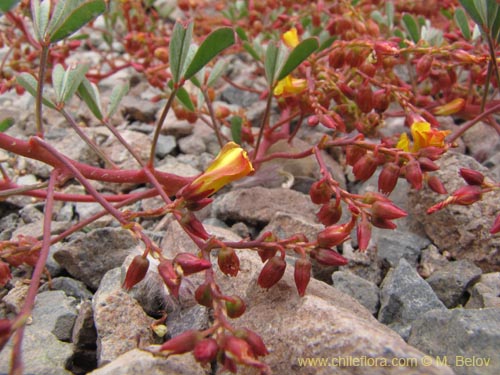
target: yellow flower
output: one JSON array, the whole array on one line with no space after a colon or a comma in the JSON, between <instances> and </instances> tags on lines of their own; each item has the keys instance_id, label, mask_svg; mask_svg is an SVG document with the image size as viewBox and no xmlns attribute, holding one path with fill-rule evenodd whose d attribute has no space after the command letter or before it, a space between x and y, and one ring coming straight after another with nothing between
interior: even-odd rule
<instances>
[{"instance_id":1,"label":"yellow flower","mask_svg":"<svg viewBox=\"0 0 500 375\"><path fill-rule=\"evenodd\" d=\"M287 47L291 48L295 48L299 43L298 33L296 28L291 28L289 31L285 32L282 36L283 41Z\"/></svg>"},{"instance_id":2,"label":"yellow flower","mask_svg":"<svg viewBox=\"0 0 500 375\"><path fill-rule=\"evenodd\" d=\"M289 74L283 79L279 81L273 91L275 96L280 96L293 95L298 94L304 91L307 87L307 83L305 79L292 78Z\"/></svg>"},{"instance_id":3,"label":"yellow flower","mask_svg":"<svg viewBox=\"0 0 500 375\"><path fill-rule=\"evenodd\" d=\"M418 121L411 125L411 132L413 140L413 145L411 149L412 152L416 152L423 148L433 146L431 147L445 148L445 137L452 132L447 130L442 131L432 128L428 122ZM402 133L396 147L410 153L410 142L406 133Z\"/></svg>"},{"instance_id":4,"label":"yellow flower","mask_svg":"<svg viewBox=\"0 0 500 375\"><path fill-rule=\"evenodd\" d=\"M465 100L461 98L457 98L443 105L438 106L433 109L433 114L440 116L452 115L460 111L464 108L465 104Z\"/></svg>"},{"instance_id":5,"label":"yellow flower","mask_svg":"<svg viewBox=\"0 0 500 375\"><path fill-rule=\"evenodd\" d=\"M204 172L188 185L179 192L179 195L188 201L198 201L212 195L226 185L247 175L254 171L254 169L245 150L243 150L240 146L233 142L228 142L221 150L215 159Z\"/></svg>"}]
</instances>

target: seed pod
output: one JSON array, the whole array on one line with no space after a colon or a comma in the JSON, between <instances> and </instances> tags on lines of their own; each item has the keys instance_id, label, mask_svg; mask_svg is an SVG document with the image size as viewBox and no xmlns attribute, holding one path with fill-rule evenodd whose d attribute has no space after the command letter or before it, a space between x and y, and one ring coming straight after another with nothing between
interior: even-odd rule
<instances>
[{"instance_id":1,"label":"seed pod","mask_svg":"<svg viewBox=\"0 0 500 375\"><path fill-rule=\"evenodd\" d=\"M295 263L294 275L294 279L299 296L303 297L307 288L311 275L311 270L312 266L310 261L305 258L299 258Z\"/></svg>"},{"instance_id":2,"label":"seed pod","mask_svg":"<svg viewBox=\"0 0 500 375\"><path fill-rule=\"evenodd\" d=\"M269 289L279 281L282 277L284 273L286 268L286 264L285 260L278 256L274 256L266 262L259 275L258 279L258 283L262 288Z\"/></svg>"},{"instance_id":3,"label":"seed pod","mask_svg":"<svg viewBox=\"0 0 500 375\"><path fill-rule=\"evenodd\" d=\"M348 260L334 250L323 248L316 248L311 251L310 256L314 259L319 263L328 266L342 266L347 264Z\"/></svg>"},{"instance_id":4,"label":"seed pod","mask_svg":"<svg viewBox=\"0 0 500 375\"><path fill-rule=\"evenodd\" d=\"M485 177L481 172L465 168L460 168L459 172L461 176L465 181L468 185L475 185L480 186L483 184Z\"/></svg>"},{"instance_id":5,"label":"seed pod","mask_svg":"<svg viewBox=\"0 0 500 375\"><path fill-rule=\"evenodd\" d=\"M189 253L179 253L174 259L174 263L179 265L181 267L183 275L187 276L202 271L211 267L212 265L209 260L200 258L193 254Z\"/></svg>"},{"instance_id":6,"label":"seed pod","mask_svg":"<svg viewBox=\"0 0 500 375\"><path fill-rule=\"evenodd\" d=\"M427 180L427 184L430 189L439 194L447 194L447 191L440 179L437 176L433 175L434 176L430 176Z\"/></svg>"},{"instance_id":7,"label":"seed pod","mask_svg":"<svg viewBox=\"0 0 500 375\"><path fill-rule=\"evenodd\" d=\"M372 153L368 153L362 157L354 164L353 169L353 173L357 180L364 181L368 180L373 174L376 170L378 165L377 159Z\"/></svg>"},{"instance_id":8,"label":"seed pod","mask_svg":"<svg viewBox=\"0 0 500 375\"><path fill-rule=\"evenodd\" d=\"M387 163L382 170L379 176L378 183L378 190L382 193L388 195L392 192L396 185L399 177L400 172L400 168L398 164L394 163Z\"/></svg>"},{"instance_id":9,"label":"seed pod","mask_svg":"<svg viewBox=\"0 0 500 375\"><path fill-rule=\"evenodd\" d=\"M389 201L377 201L372 204L371 211L372 217L376 217L388 220L392 220L400 218L407 216L406 212Z\"/></svg>"},{"instance_id":10,"label":"seed pod","mask_svg":"<svg viewBox=\"0 0 500 375\"><path fill-rule=\"evenodd\" d=\"M321 204L329 202L333 192L331 188L325 180L316 181L312 184L309 193L312 202L316 204Z\"/></svg>"},{"instance_id":11,"label":"seed pod","mask_svg":"<svg viewBox=\"0 0 500 375\"><path fill-rule=\"evenodd\" d=\"M226 275L235 277L238 274L240 265L239 259L234 249L227 247L220 249L218 256L218 264L221 271Z\"/></svg>"},{"instance_id":12,"label":"seed pod","mask_svg":"<svg viewBox=\"0 0 500 375\"><path fill-rule=\"evenodd\" d=\"M423 175L421 170L420 165L416 160L412 159L405 167L405 175L406 179L411 185L414 189L418 190L422 188Z\"/></svg>"},{"instance_id":13,"label":"seed pod","mask_svg":"<svg viewBox=\"0 0 500 375\"><path fill-rule=\"evenodd\" d=\"M252 331L246 328L242 328L244 329L239 329L234 332L234 336L240 338L244 340L249 344L251 348L253 353L257 356L265 356L269 353L262 339L259 335Z\"/></svg>"},{"instance_id":14,"label":"seed pod","mask_svg":"<svg viewBox=\"0 0 500 375\"><path fill-rule=\"evenodd\" d=\"M203 339L203 336L201 332L194 330L188 330L169 340L164 343L159 349L160 352L166 352L165 354L171 355L172 354L181 354L189 352L193 350L195 346L199 341Z\"/></svg>"},{"instance_id":15,"label":"seed pod","mask_svg":"<svg viewBox=\"0 0 500 375\"><path fill-rule=\"evenodd\" d=\"M211 308L213 303L213 298L210 284L206 283L204 283L199 286L196 290L194 295L196 300L199 304L208 308Z\"/></svg>"},{"instance_id":16,"label":"seed pod","mask_svg":"<svg viewBox=\"0 0 500 375\"><path fill-rule=\"evenodd\" d=\"M228 317L233 318L237 318L241 316L245 311L246 310L246 306L244 302L241 298L237 296L233 296L232 298L231 296L231 301L226 301L225 304Z\"/></svg>"},{"instance_id":17,"label":"seed pod","mask_svg":"<svg viewBox=\"0 0 500 375\"><path fill-rule=\"evenodd\" d=\"M133 259L131 263L128 268L125 279L122 286L124 289L129 290L135 285L144 279L149 267L149 260L141 255L136 255ZM0 279L0 286L1 284L1 277ZM1 269L0 272L1 275Z\"/></svg>"},{"instance_id":18,"label":"seed pod","mask_svg":"<svg viewBox=\"0 0 500 375\"><path fill-rule=\"evenodd\" d=\"M179 297L179 291L180 287L181 279L174 269L172 262L167 260L162 260L158 266L158 271L164 282L168 288L171 294L175 297Z\"/></svg>"},{"instance_id":19,"label":"seed pod","mask_svg":"<svg viewBox=\"0 0 500 375\"><path fill-rule=\"evenodd\" d=\"M316 216L319 222L326 226L330 226L336 224L340 219L342 215L342 209L341 205L334 201L330 201L322 206Z\"/></svg>"},{"instance_id":20,"label":"seed pod","mask_svg":"<svg viewBox=\"0 0 500 375\"><path fill-rule=\"evenodd\" d=\"M219 350L217 342L212 338L205 338L198 342L195 346L193 350L193 355L197 361L203 364L209 363L215 359Z\"/></svg>"}]
</instances>

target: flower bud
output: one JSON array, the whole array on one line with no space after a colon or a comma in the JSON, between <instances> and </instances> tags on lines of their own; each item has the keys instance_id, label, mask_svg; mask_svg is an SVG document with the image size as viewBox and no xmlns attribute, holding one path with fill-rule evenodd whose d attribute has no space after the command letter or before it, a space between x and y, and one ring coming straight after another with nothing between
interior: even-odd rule
<instances>
[{"instance_id":1,"label":"flower bud","mask_svg":"<svg viewBox=\"0 0 500 375\"><path fill-rule=\"evenodd\" d=\"M252 331L246 328L242 328L244 329L239 329L235 331L234 336L240 338L244 340L249 344L252 351L256 356L265 356L269 353L262 339L259 335Z\"/></svg>"},{"instance_id":2,"label":"flower bud","mask_svg":"<svg viewBox=\"0 0 500 375\"><path fill-rule=\"evenodd\" d=\"M345 224L339 225L332 225L326 228L318 234L317 239L318 243L320 247L330 248L338 245L346 240L350 233L352 226Z\"/></svg>"},{"instance_id":3,"label":"flower bud","mask_svg":"<svg viewBox=\"0 0 500 375\"><path fill-rule=\"evenodd\" d=\"M422 188L423 175L421 170L420 165L416 160L412 159L405 167L405 175L406 179L411 185L414 189L418 190Z\"/></svg>"},{"instance_id":4,"label":"flower bud","mask_svg":"<svg viewBox=\"0 0 500 375\"><path fill-rule=\"evenodd\" d=\"M277 252L277 248L268 248L264 249L258 249L258 254L261 259L262 262L264 263L269 259L275 256Z\"/></svg>"},{"instance_id":5,"label":"flower bud","mask_svg":"<svg viewBox=\"0 0 500 375\"><path fill-rule=\"evenodd\" d=\"M232 296L230 301L226 301L225 304L228 317L233 318L237 318L241 316L245 311L246 310L246 306L244 302L241 298L237 296Z\"/></svg>"},{"instance_id":6,"label":"flower bud","mask_svg":"<svg viewBox=\"0 0 500 375\"><path fill-rule=\"evenodd\" d=\"M124 289L129 290L135 285L144 279L149 267L149 260L141 255L136 255L133 259L131 263L128 268L125 279L122 286Z\"/></svg>"},{"instance_id":7,"label":"flower bud","mask_svg":"<svg viewBox=\"0 0 500 375\"><path fill-rule=\"evenodd\" d=\"M226 275L235 277L238 273L240 268L240 264L239 259L234 249L228 247L224 247L219 251L218 256L218 265L221 271Z\"/></svg>"},{"instance_id":8,"label":"flower bud","mask_svg":"<svg viewBox=\"0 0 500 375\"><path fill-rule=\"evenodd\" d=\"M342 215L342 209L341 205L334 201L323 204L316 216L319 222L326 226L330 226L338 222Z\"/></svg>"},{"instance_id":9,"label":"flower bud","mask_svg":"<svg viewBox=\"0 0 500 375\"><path fill-rule=\"evenodd\" d=\"M367 150L361 147L354 145L350 145L346 147L346 163L349 165L354 166L367 152Z\"/></svg>"},{"instance_id":10,"label":"flower bud","mask_svg":"<svg viewBox=\"0 0 500 375\"><path fill-rule=\"evenodd\" d=\"M258 279L258 283L262 288L269 289L281 279L284 273L286 268L286 264L285 260L278 256L274 256L266 262L259 275Z\"/></svg>"},{"instance_id":11,"label":"flower bud","mask_svg":"<svg viewBox=\"0 0 500 375\"><path fill-rule=\"evenodd\" d=\"M168 288L171 294L175 297L179 297L179 291L180 287L181 279L176 272L171 261L166 260L162 260L158 266L158 271L164 282Z\"/></svg>"},{"instance_id":12,"label":"flower bud","mask_svg":"<svg viewBox=\"0 0 500 375\"><path fill-rule=\"evenodd\" d=\"M310 261L305 258L300 258L295 261L294 278L295 283L299 296L303 297L307 288L311 275L311 270L312 266Z\"/></svg>"},{"instance_id":13,"label":"flower bud","mask_svg":"<svg viewBox=\"0 0 500 375\"><path fill-rule=\"evenodd\" d=\"M249 364L256 363L255 356L248 342L243 339L233 336L226 336L224 343L224 349L226 356L229 359L234 361L238 363Z\"/></svg>"},{"instance_id":14,"label":"flower bud","mask_svg":"<svg viewBox=\"0 0 500 375\"><path fill-rule=\"evenodd\" d=\"M371 224L376 227L378 228L385 229L394 229L398 226L391 221L391 220L378 217L372 217Z\"/></svg>"},{"instance_id":15,"label":"flower bud","mask_svg":"<svg viewBox=\"0 0 500 375\"><path fill-rule=\"evenodd\" d=\"M206 283L204 283L199 286L196 290L194 295L196 300L199 304L208 308L211 308L213 303L213 299L212 292L210 284Z\"/></svg>"},{"instance_id":16,"label":"flower bud","mask_svg":"<svg viewBox=\"0 0 500 375\"><path fill-rule=\"evenodd\" d=\"M452 199L453 197L452 203L463 205L470 205L478 201L482 198L482 190L479 186L475 185L468 185L462 187L458 189L452 194Z\"/></svg>"},{"instance_id":17,"label":"flower bud","mask_svg":"<svg viewBox=\"0 0 500 375\"><path fill-rule=\"evenodd\" d=\"M461 168L459 172L461 176L466 182L469 185L474 185L481 186L483 183L485 178L483 174L478 171L473 170L464 168Z\"/></svg>"},{"instance_id":18,"label":"flower bud","mask_svg":"<svg viewBox=\"0 0 500 375\"><path fill-rule=\"evenodd\" d=\"M212 265L210 261L205 259L200 258L193 254L189 253L182 253L177 255L174 259L174 264L178 264L182 270L184 277L202 271L211 267Z\"/></svg>"},{"instance_id":19,"label":"flower bud","mask_svg":"<svg viewBox=\"0 0 500 375\"><path fill-rule=\"evenodd\" d=\"M328 266L342 266L347 264L349 261L337 252L333 250L324 248L316 248L311 251L310 256L314 259L319 263Z\"/></svg>"},{"instance_id":20,"label":"flower bud","mask_svg":"<svg viewBox=\"0 0 500 375\"><path fill-rule=\"evenodd\" d=\"M382 170L379 176L378 183L378 190L382 193L388 195L392 192L396 185L399 177L400 169L399 165L395 163L387 163Z\"/></svg>"},{"instance_id":21,"label":"flower bud","mask_svg":"<svg viewBox=\"0 0 500 375\"><path fill-rule=\"evenodd\" d=\"M356 99L356 105L357 103L359 109L364 113L370 113L373 108L373 94L370 85L365 82L358 90L357 92Z\"/></svg>"},{"instance_id":22,"label":"flower bud","mask_svg":"<svg viewBox=\"0 0 500 375\"><path fill-rule=\"evenodd\" d=\"M424 54L418 61L416 65L416 70L417 74L421 77L418 78L424 78L429 74L433 61L433 56L429 54Z\"/></svg>"},{"instance_id":23,"label":"flower bud","mask_svg":"<svg viewBox=\"0 0 500 375\"><path fill-rule=\"evenodd\" d=\"M318 125L319 123L319 119L317 115L313 115L309 117L308 116L307 122L308 126L309 126L313 127Z\"/></svg>"},{"instance_id":24,"label":"flower bud","mask_svg":"<svg viewBox=\"0 0 500 375\"><path fill-rule=\"evenodd\" d=\"M426 157L430 159L431 160L437 160L445 151L445 149L440 147L432 146L428 146L419 150L419 155L422 157Z\"/></svg>"},{"instance_id":25,"label":"flower bud","mask_svg":"<svg viewBox=\"0 0 500 375\"><path fill-rule=\"evenodd\" d=\"M198 342L195 346L193 351L193 355L196 360L197 361L203 364L209 363L216 358L219 349L216 341L212 338L205 338Z\"/></svg>"},{"instance_id":26,"label":"flower bud","mask_svg":"<svg viewBox=\"0 0 500 375\"><path fill-rule=\"evenodd\" d=\"M365 215L364 214L360 222L357 226L357 232L358 248L361 252L365 251L368 247L371 236L371 225Z\"/></svg>"},{"instance_id":27,"label":"flower bud","mask_svg":"<svg viewBox=\"0 0 500 375\"><path fill-rule=\"evenodd\" d=\"M377 201L372 204L371 211L373 217L377 217L388 220L392 220L400 218L407 216L407 213L403 210L395 205L391 202L385 201Z\"/></svg>"},{"instance_id":28,"label":"flower bud","mask_svg":"<svg viewBox=\"0 0 500 375\"><path fill-rule=\"evenodd\" d=\"M160 352L166 352L165 354L169 355L174 354L181 354L189 352L193 350L195 346L199 341L203 339L202 333L196 330L188 330L169 340L164 343L159 349Z\"/></svg>"},{"instance_id":29,"label":"flower bud","mask_svg":"<svg viewBox=\"0 0 500 375\"><path fill-rule=\"evenodd\" d=\"M422 171L427 172L439 170L439 166L430 159L426 157L420 157L419 159L418 157L418 162Z\"/></svg>"},{"instance_id":30,"label":"flower bud","mask_svg":"<svg viewBox=\"0 0 500 375\"><path fill-rule=\"evenodd\" d=\"M324 179L323 180L317 181L312 184L309 193L312 202L316 204L321 204L329 202L333 193L332 189Z\"/></svg>"},{"instance_id":31,"label":"flower bud","mask_svg":"<svg viewBox=\"0 0 500 375\"><path fill-rule=\"evenodd\" d=\"M428 187L435 192L439 194L447 194L447 191L440 179L437 176L433 175L428 178L427 183Z\"/></svg>"},{"instance_id":32,"label":"flower bud","mask_svg":"<svg viewBox=\"0 0 500 375\"><path fill-rule=\"evenodd\" d=\"M9 265L4 262L0 260L0 288L5 286L7 283L12 277Z\"/></svg>"},{"instance_id":33,"label":"flower bud","mask_svg":"<svg viewBox=\"0 0 500 375\"><path fill-rule=\"evenodd\" d=\"M377 159L372 153L368 153L362 157L354 164L353 169L353 173L357 180L364 181L368 180L373 174L375 172L378 165Z\"/></svg>"}]
</instances>

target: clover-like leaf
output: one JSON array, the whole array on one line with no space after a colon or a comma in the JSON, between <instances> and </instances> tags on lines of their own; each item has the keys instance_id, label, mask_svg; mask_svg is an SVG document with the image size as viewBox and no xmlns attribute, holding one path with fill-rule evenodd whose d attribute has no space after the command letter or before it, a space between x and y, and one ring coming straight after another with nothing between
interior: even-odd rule
<instances>
[{"instance_id":1,"label":"clover-like leaf","mask_svg":"<svg viewBox=\"0 0 500 375\"><path fill-rule=\"evenodd\" d=\"M95 115L97 119L102 120L103 118L99 92L96 85L92 83L85 77L80 84L78 88L78 94L82 100L86 103L91 112Z\"/></svg>"},{"instance_id":2,"label":"clover-like leaf","mask_svg":"<svg viewBox=\"0 0 500 375\"><path fill-rule=\"evenodd\" d=\"M319 48L319 44L316 38L308 38L299 43L290 53L287 58L283 66L280 71L278 77L278 81L284 78L288 75L298 66L304 61L313 53Z\"/></svg>"},{"instance_id":3,"label":"clover-like leaf","mask_svg":"<svg viewBox=\"0 0 500 375\"><path fill-rule=\"evenodd\" d=\"M105 117L109 118L112 117L118 108L118 106L120 102L125 95L129 90L129 88L130 88L128 83L124 83L114 87L110 96L110 102L108 106L107 112L107 116Z\"/></svg>"},{"instance_id":4,"label":"clover-like leaf","mask_svg":"<svg viewBox=\"0 0 500 375\"><path fill-rule=\"evenodd\" d=\"M185 28L179 23L175 23L170 42L169 51L170 67L175 84L179 82L181 77L181 73L184 69L184 67L191 42L192 38L193 27L193 23L191 23Z\"/></svg>"},{"instance_id":5,"label":"clover-like leaf","mask_svg":"<svg viewBox=\"0 0 500 375\"><path fill-rule=\"evenodd\" d=\"M14 8L14 7L21 0L2 0L0 3L0 11L3 12L7 12Z\"/></svg>"},{"instance_id":6,"label":"clover-like leaf","mask_svg":"<svg viewBox=\"0 0 500 375\"><path fill-rule=\"evenodd\" d=\"M34 76L27 72L23 72L18 76L16 78L16 82L28 91L33 97L37 97L37 92L38 82ZM42 103L48 107L52 109L56 109L56 106L53 101L44 96L42 98Z\"/></svg>"}]
</instances>

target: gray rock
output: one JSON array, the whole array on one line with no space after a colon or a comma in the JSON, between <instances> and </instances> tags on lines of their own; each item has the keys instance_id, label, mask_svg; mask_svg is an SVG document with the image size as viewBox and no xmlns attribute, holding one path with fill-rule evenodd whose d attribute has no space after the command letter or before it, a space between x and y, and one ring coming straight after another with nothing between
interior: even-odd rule
<instances>
[{"instance_id":1,"label":"gray rock","mask_svg":"<svg viewBox=\"0 0 500 375\"><path fill-rule=\"evenodd\" d=\"M446 254L441 254L438 248L431 243L427 248L422 250L419 265L417 266L418 272L423 278L427 278L437 270L447 265L449 261L445 255Z\"/></svg>"},{"instance_id":2,"label":"gray rock","mask_svg":"<svg viewBox=\"0 0 500 375\"><path fill-rule=\"evenodd\" d=\"M96 290L101 279L107 271L113 268L118 267L122 264L127 255L131 253L136 246L137 242L128 231L121 229L116 229L105 228L101 229L97 229L83 236L65 244L54 254L54 258L75 278L83 282L92 290Z\"/></svg>"},{"instance_id":3,"label":"gray rock","mask_svg":"<svg viewBox=\"0 0 500 375\"><path fill-rule=\"evenodd\" d=\"M67 277L57 277L52 279L50 283L45 283L39 288L39 292L42 292L52 290L60 290L64 292L67 296L73 297L79 300L88 300L92 299L92 293L86 288L85 284L77 280Z\"/></svg>"},{"instance_id":4,"label":"gray rock","mask_svg":"<svg viewBox=\"0 0 500 375\"><path fill-rule=\"evenodd\" d=\"M220 93L220 100L224 101L230 104L234 104L243 107L250 107L254 103L259 101L259 95L255 93L247 91L243 91L236 88L232 86L228 86Z\"/></svg>"},{"instance_id":5,"label":"gray rock","mask_svg":"<svg viewBox=\"0 0 500 375\"><path fill-rule=\"evenodd\" d=\"M2 302L6 305L7 310L15 314L19 313L24 303L29 287L29 285L19 280L15 282L14 287L2 298Z\"/></svg>"},{"instance_id":6,"label":"gray rock","mask_svg":"<svg viewBox=\"0 0 500 375\"><path fill-rule=\"evenodd\" d=\"M189 164L181 162L174 157L169 155L166 156L158 166L156 169L162 172L171 173L181 176L185 177L189 177L199 175L200 171Z\"/></svg>"},{"instance_id":7,"label":"gray rock","mask_svg":"<svg viewBox=\"0 0 500 375\"><path fill-rule=\"evenodd\" d=\"M479 278L482 272L480 268L476 266L470 261L464 259L449 263L448 265L436 271L426 280L432 288L440 300L444 303L446 307L451 308L458 306L459 304L463 305L467 300L466 289Z\"/></svg>"},{"instance_id":8,"label":"gray rock","mask_svg":"<svg viewBox=\"0 0 500 375\"><path fill-rule=\"evenodd\" d=\"M381 305L377 320L388 325L399 333L404 337L408 333L412 322L422 314L433 309L446 309L442 302L438 299L432 289L418 274L414 268L406 260L401 259L397 267L389 271L381 286L380 301Z\"/></svg>"},{"instance_id":9,"label":"gray rock","mask_svg":"<svg viewBox=\"0 0 500 375\"><path fill-rule=\"evenodd\" d=\"M38 239L41 239L43 235L43 220L39 220L41 221L36 221L31 223L19 226L12 234L10 239L17 239L18 236L21 235L34 237ZM60 234L70 226L70 223L66 222L62 222L52 221L51 226L51 234L55 235L56 234Z\"/></svg>"},{"instance_id":10,"label":"gray rock","mask_svg":"<svg viewBox=\"0 0 500 375\"><path fill-rule=\"evenodd\" d=\"M298 214L313 221L315 216L316 206L310 201L309 196L292 190L282 188L272 189L267 189L259 187L254 187L246 189L239 189L231 191L221 196L217 197L213 203L213 215L225 221L242 221L250 224L269 223L277 211L293 214Z\"/></svg>"},{"instance_id":11,"label":"gray rock","mask_svg":"<svg viewBox=\"0 0 500 375\"><path fill-rule=\"evenodd\" d=\"M22 350L22 355L25 375L72 375L72 373L65 368L69 362L73 352L71 344L59 341L52 333L42 329L37 329L27 326L24 334ZM0 352L0 374L9 374L9 370L12 348L12 339L7 346Z\"/></svg>"},{"instance_id":12,"label":"gray rock","mask_svg":"<svg viewBox=\"0 0 500 375\"><path fill-rule=\"evenodd\" d=\"M454 259L470 259L485 272L492 272L500 270L500 237L491 235L489 231L495 218L500 212L498 204L500 192L492 192L483 195L482 200L468 206L453 205L430 215L425 213L428 208L444 199L443 197L432 192L427 187L418 191L411 191L409 197L410 212L421 222L427 235L431 240L442 252L448 251ZM434 172L441 180L450 193L462 186L467 185L459 175L459 168L467 168L476 170L488 176L490 172L471 157L453 152L447 152L437 163L440 167L439 171Z\"/></svg>"},{"instance_id":13,"label":"gray rock","mask_svg":"<svg viewBox=\"0 0 500 375\"><path fill-rule=\"evenodd\" d=\"M413 266L416 266L422 249L428 246L430 243L429 239L413 233L405 231L400 231L396 229L391 231L377 231L378 234L376 239L378 256L382 259L387 260L392 267L394 267L398 264L400 259L404 259Z\"/></svg>"},{"instance_id":14,"label":"gray rock","mask_svg":"<svg viewBox=\"0 0 500 375\"><path fill-rule=\"evenodd\" d=\"M94 314L94 320L98 338L97 343L97 356L99 366L109 363L120 355L139 346L146 346L154 343L150 326L153 322L153 319L147 316L139 304L121 288L122 273L120 268L116 268L107 272L100 284L99 288L94 296L92 303Z\"/></svg>"},{"instance_id":15,"label":"gray rock","mask_svg":"<svg viewBox=\"0 0 500 375\"><path fill-rule=\"evenodd\" d=\"M500 275L499 271L494 273L489 273L481 275L477 283L470 288L469 289L470 297L465 307L466 308L476 309L479 308L496 307L500 308Z\"/></svg>"},{"instance_id":16,"label":"gray rock","mask_svg":"<svg viewBox=\"0 0 500 375\"><path fill-rule=\"evenodd\" d=\"M278 211L272 218L268 225L262 229L261 233L271 231L281 239L285 239L297 234L304 234L310 241L314 241L320 231L324 229L323 225L315 223L309 218L305 219L302 215L291 213Z\"/></svg>"},{"instance_id":17,"label":"gray rock","mask_svg":"<svg viewBox=\"0 0 500 375\"><path fill-rule=\"evenodd\" d=\"M58 340L69 342L71 339L73 326L77 316L76 301L73 297L69 297L62 291L47 291L42 292L37 295L32 315L33 323L33 329L50 331Z\"/></svg>"},{"instance_id":18,"label":"gray rock","mask_svg":"<svg viewBox=\"0 0 500 375\"><path fill-rule=\"evenodd\" d=\"M169 337L174 337L190 329L201 330L207 329L209 325L209 313L206 307L199 305L195 305L184 309L178 309L169 314L166 323L168 330Z\"/></svg>"},{"instance_id":19,"label":"gray rock","mask_svg":"<svg viewBox=\"0 0 500 375\"><path fill-rule=\"evenodd\" d=\"M177 144L174 136L168 136L160 134L156 148L155 152L157 157L161 159L162 159L167 155L171 153L177 146Z\"/></svg>"},{"instance_id":20,"label":"gray rock","mask_svg":"<svg viewBox=\"0 0 500 375\"><path fill-rule=\"evenodd\" d=\"M156 105L150 101L145 100L141 100L134 96L127 95L123 98L121 102L122 114L129 122L137 121L145 123L153 123L156 119L156 114L158 110L158 105Z\"/></svg>"},{"instance_id":21,"label":"gray rock","mask_svg":"<svg viewBox=\"0 0 500 375\"><path fill-rule=\"evenodd\" d=\"M134 349L125 353L117 358L112 362L102 367L91 372L87 375L135 375L139 374L156 375L208 375L209 371L204 371L200 365L195 361L193 356L189 353L182 355L171 356L167 358L161 357L157 357L147 351L143 351L138 349Z\"/></svg>"},{"instance_id":22,"label":"gray rock","mask_svg":"<svg viewBox=\"0 0 500 375\"><path fill-rule=\"evenodd\" d=\"M0 219L0 240L8 240L12 237L12 233L15 231L19 224L20 218L18 214L16 213L11 213L7 215L3 215Z\"/></svg>"},{"instance_id":23,"label":"gray rock","mask_svg":"<svg viewBox=\"0 0 500 375\"><path fill-rule=\"evenodd\" d=\"M427 312L414 321L410 337L409 343L432 356L438 356L447 361L448 365L454 368L457 374L477 375L500 374L500 361L498 361L498 348L500 344L500 308L489 308L479 310L458 309L448 310L433 310Z\"/></svg>"},{"instance_id":24,"label":"gray rock","mask_svg":"<svg viewBox=\"0 0 500 375\"><path fill-rule=\"evenodd\" d=\"M479 122L465 132L462 136L462 138L469 152L478 162L482 162L491 157L499 143L498 135L495 129L486 123Z\"/></svg>"},{"instance_id":25,"label":"gray rock","mask_svg":"<svg viewBox=\"0 0 500 375\"><path fill-rule=\"evenodd\" d=\"M31 205L24 206L19 212L19 214L24 222L26 224L27 224L43 220L43 212L35 205L31 204Z\"/></svg>"},{"instance_id":26,"label":"gray rock","mask_svg":"<svg viewBox=\"0 0 500 375\"><path fill-rule=\"evenodd\" d=\"M178 143L181 151L186 154L196 154L194 155L200 154L206 151L206 146L203 140L195 134L179 139Z\"/></svg>"},{"instance_id":27,"label":"gray rock","mask_svg":"<svg viewBox=\"0 0 500 375\"><path fill-rule=\"evenodd\" d=\"M369 250L364 252L357 251L353 247L352 240L348 240L342 244L342 254L348 261L347 265L340 267L341 270L346 270L356 275L377 285L381 284L390 267L387 261L379 258L376 251Z\"/></svg>"},{"instance_id":28,"label":"gray rock","mask_svg":"<svg viewBox=\"0 0 500 375\"><path fill-rule=\"evenodd\" d=\"M80 304L79 308L78 315L75 321L72 333L72 341L74 345L78 348L95 348L97 339L97 335L94 323L92 305L91 301L85 301Z\"/></svg>"},{"instance_id":29,"label":"gray rock","mask_svg":"<svg viewBox=\"0 0 500 375\"><path fill-rule=\"evenodd\" d=\"M193 133L194 128L198 124L192 124L185 120L178 120L173 112L174 111L170 111L167 116L163 126L161 130L161 134L174 136L177 139L187 136ZM162 114L158 114L158 117ZM163 109L159 110L162 111Z\"/></svg>"},{"instance_id":30,"label":"gray rock","mask_svg":"<svg viewBox=\"0 0 500 375\"><path fill-rule=\"evenodd\" d=\"M375 284L356 275L348 271L338 271L333 273L332 277L333 285L335 288L348 295L354 298L365 307L375 316L378 312L380 303L379 292L379 288Z\"/></svg>"}]
</instances>

